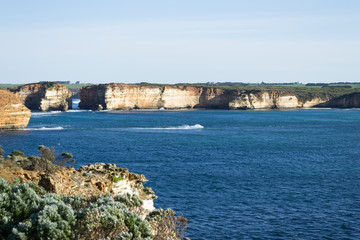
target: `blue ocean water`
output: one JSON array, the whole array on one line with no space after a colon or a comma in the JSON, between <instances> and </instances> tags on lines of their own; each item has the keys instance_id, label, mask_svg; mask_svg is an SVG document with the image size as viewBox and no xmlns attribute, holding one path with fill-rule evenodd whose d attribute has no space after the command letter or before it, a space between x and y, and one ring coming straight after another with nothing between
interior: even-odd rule
<instances>
[{"instance_id":1,"label":"blue ocean water","mask_svg":"<svg viewBox=\"0 0 360 240\"><path fill-rule=\"evenodd\" d=\"M69 112L34 113L26 130L0 131L0 143L8 154L15 148L29 154L36 154L38 144L54 146L57 152L72 152L77 161L75 166L98 162L114 163L131 171L144 174L149 181L146 185L151 187L159 197L155 202L156 207L172 208L178 213L183 213L189 220L187 234L191 239L360 239L360 110L323 109L313 110L277 111L215 111L211 110L193 111L120 111L98 112L73 110Z\"/></svg>"}]
</instances>

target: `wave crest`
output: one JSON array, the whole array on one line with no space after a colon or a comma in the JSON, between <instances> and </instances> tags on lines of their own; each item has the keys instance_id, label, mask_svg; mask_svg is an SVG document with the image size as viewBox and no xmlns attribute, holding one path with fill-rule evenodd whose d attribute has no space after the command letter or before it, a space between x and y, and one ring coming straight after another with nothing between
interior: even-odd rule
<instances>
[{"instance_id":1,"label":"wave crest","mask_svg":"<svg viewBox=\"0 0 360 240\"><path fill-rule=\"evenodd\" d=\"M162 127L146 128L134 128L136 129L140 129L157 130L187 130L202 129L205 127L199 124L194 124L196 125L185 125L170 127Z\"/></svg>"},{"instance_id":2,"label":"wave crest","mask_svg":"<svg viewBox=\"0 0 360 240\"><path fill-rule=\"evenodd\" d=\"M47 127L33 128L29 128L19 129L22 130L36 131L47 130L63 130L64 128L60 126L58 127Z\"/></svg>"},{"instance_id":3,"label":"wave crest","mask_svg":"<svg viewBox=\"0 0 360 240\"><path fill-rule=\"evenodd\" d=\"M32 112L32 116L36 116L49 115L59 114L63 112L60 111L51 111L47 112Z\"/></svg>"}]
</instances>

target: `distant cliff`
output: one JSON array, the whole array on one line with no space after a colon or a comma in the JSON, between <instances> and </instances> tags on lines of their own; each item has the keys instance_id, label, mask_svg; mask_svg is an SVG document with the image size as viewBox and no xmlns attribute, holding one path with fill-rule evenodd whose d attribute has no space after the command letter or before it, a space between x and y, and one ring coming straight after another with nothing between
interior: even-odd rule
<instances>
[{"instance_id":1,"label":"distant cliff","mask_svg":"<svg viewBox=\"0 0 360 240\"><path fill-rule=\"evenodd\" d=\"M30 120L31 115L31 111L25 107L17 96L10 92L6 90L0 89L0 129L8 129L25 128Z\"/></svg>"},{"instance_id":2,"label":"distant cliff","mask_svg":"<svg viewBox=\"0 0 360 240\"><path fill-rule=\"evenodd\" d=\"M328 100L328 98L321 99L320 97L314 97L309 100L300 100L296 94L282 91L266 90L247 90L249 91L244 91L237 96L233 101L229 102L229 108L232 109L280 109L303 108L309 108L315 106Z\"/></svg>"},{"instance_id":3,"label":"distant cliff","mask_svg":"<svg viewBox=\"0 0 360 240\"><path fill-rule=\"evenodd\" d=\"M47 82L44 83L29 84L10 89L10 90L16 94L25 105L27 108L34 110L46 111L51 110L57 110L66 111L72 108L71 94L68 89L64 86L57 83Z\"/></svg>"},{"instance_id":4,"label":"distant cliff","mask_svg":"<svg viewBox=\"0 0 360 240\"><path fill-rule=\"evenodd\" d=\"M112 110L117 109L156 109L160 108L173 109L189 108L232 109L275 109L292 108L311 107L329 100L317 97L307 100L300 100L295 94L282 91L258 90L227 90L215 88L171 85L163 86L146 86L140 85L118 84L112 84L102 84L82 87L80 90L80 97L81 101L79 107L83 109L96 109L94 110L108 109Z\"/></svg>"},{"instance_id":5,"label":"distant cliff","mask_svg":"<svg viewBox=\"0 0 360 240\"><path fill-rule=\"evenodd\" d=\"M334 98L326 102L319 104L318 107L323 107L342 108L359 108L360 106L360 93L358 92L354 92L356 93L346 94L339 97Z\"/></svg>"}]
</instances>

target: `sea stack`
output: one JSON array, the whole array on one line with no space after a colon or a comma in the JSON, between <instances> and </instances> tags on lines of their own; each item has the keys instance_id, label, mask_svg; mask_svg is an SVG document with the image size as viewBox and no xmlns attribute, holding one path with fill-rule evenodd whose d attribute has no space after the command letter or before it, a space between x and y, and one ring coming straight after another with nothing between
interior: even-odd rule
<instances>
[{"instance_id":1,"label":"sea stack","mask_svg":"<svg viewBox=\"0 0 360 240\"><path fill-rule=\"evenodd\" d=\"M0 129L13 129L24 128L27 126L31 116L31 111L25 107L18 97L14 94L4 89L0 89Z\"/></svg>"},{"instance_id":2,"label":"sea stack","mask_svg":"<svg viewBox=\"0 0 360 240\"><path fill-rule=\"evenodd\" d=\"M57 83L49 82L42 82L44 83L29 84L10 89L13 92L18 96L25 106L32 110L37 110L44 111L55 110L66 111L72 108L72 103L71 94L67 87Z\"/></svg>"}]
</instances>

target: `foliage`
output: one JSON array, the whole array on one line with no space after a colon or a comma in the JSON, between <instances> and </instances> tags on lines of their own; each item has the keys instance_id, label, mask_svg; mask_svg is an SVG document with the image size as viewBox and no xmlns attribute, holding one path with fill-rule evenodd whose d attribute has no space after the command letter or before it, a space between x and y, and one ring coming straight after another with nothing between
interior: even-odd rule
<instances>
[{"instance_id":1,"label":"foliage","mask_svg":"<svg viewBox=\"0 0 360 240\"><path fill-rule=\"evenodd\" d=\"M26 156L22 151L15 150L11 153L9 157L7 157L1 161L1 166L13 166L20 167L26 170L37 171L51 173L55 172L58 167L69 165L74 163L75 161L71 153L63 152L60 156L56 156L54 147L49 148L43 145L39 145L38 149L40 154L37 156ZM3 153L1 146L0 148L0 159L1 157L1 153Z\"/></svg>"},{"instance_id":2,"label":"foliage","mask_svg":"<svg viewBox=\"0 0 360 240\"><path fill-rule=\"evenodd\" d=\"M49 148L43 145L39 145L38 148L40 157L44 159L48 159L46 160L53 162L56 158L55 154L55 150L54 147Z\"/></svg>"},{"instance_id":3,"label":"foliage","mask_svg":"<svg viewBox=\"0 0 360 240\"><path fill-rule=\"evenodd\" d=\"M46 193L37 187L32 183L16 184L12 186L5 180L0 177L0 239L72 239L153 239L151 227L148 221L143 219L138 215L130 211L127 206L122 203L122 200L131 206L136 206L141 205L141 201L138 197L122 196L117 196L114 198L110 195L106 195L94 197L76 196L62 196L51 193Z\"/></svg>"},{"instance_id":4,"label":"foliage","mask_svg":"<svg viewBox=\"0 0 360 240\"><path fill-rule=\"evenodd\" d=\"M120 202L124 204L128 207L130 208L135 207L140 207L143 203L143 202L138 196L138 195L133 194L132 196L128 193L123 195L118 195L114 197L114 200Z\"/></svg>"},{"instance_id":5,"label":"foliage","mask_svg":"<svg viewBox=\"0 0 360 240\"><path fill-rule=\"evenodd\" d=\"M174 211L171 209L162 210L164 209L157 209L150 213L146 220L150 222L152 228L154 233L154 239L160 240L173 239L183 239L184 234L187 226L187 218L183 217L183 215L176 216Z\"/></svg>"},{"instance_id":6,"label":"foliage","mask_svg":"<svg viewBox=\"0 0 360 240\"><path fill-rule=\"evenodd\" d=\"M26 157L26 155L22 152L17 150L13 150L15 151L11 151L13 152L9 155L12 157L20 156L21 157Z\"/></svg>"},{"instance_id":7,"label":"foliage","mask_svg":"<svg viewBox=\"0 0 360 240\"><path fill-rule=\"evenodd\" d=\"M46 88L50 88L54 86L55 84L55 82L45 81L47 82L40 82L40 84Z\"/></svg>"},{"instance_id":8,"label":"foliage","mask_svg":"<svg viewBox=\"0 0 360 240\"><path fill-rule=\"evenodd\" d=\"M116 182L120 181L124 179L124 177L120 175L118 176L114 176L116 175L112 176L111 180L112 182Z\"/></svg>"},{"instance_id":9,"label":"foliage","mask_svg":"<svg viewBox=\"0 0 360 240\"><path fill-rule=\"evenodd\" d=\"M2 145L0 145L0 158L3 158L3 156L5 152L2 148Z\"/></svg>"},{"instance_id":10,"label":"foliage","mask_svg":"<svg viewBox=\"0 0 360 240\"><path fill-rule=\"evenodd\" d=\"M145 217L148 213L143 208L143 201L135 194L129 194L113 196L109 195L95 196L62 196L52 193L48 193L37 184L30 182L20 184L19 180L13 182L12 186L5 180L0 177L0 239L21 239L25 240L42 239L83 239L127 239L182 239L187 220L182 215L178 216L171 210L157 210L151 213L147 218L143 219L139 216ZM69 153L62 153L60 157L56 157L54 149L40 144L38 156L27 156L19 151L13 151L9 157L3 158L0 162L1 166L20 167L26 170L43 171L50 174L73 159L73 155ZM118 181L124 179L120 172L114 172L112 181Z\"/></svg>"},{"instance_id":11,"label":"foliage","mask_svg":"<svg viewBox=\"0 0 360 240\"><path fill-rule=\"evenodd\" d=\"M0 237L8 239L71 239L72 235L72 228L75 223L75 216L73 211L70 206L62 202L58 196L54 194L46 194L39 197L33 188L35 185L27 183L11 186L4 179L0 178Z\"/></svg>"}]
</instances>

